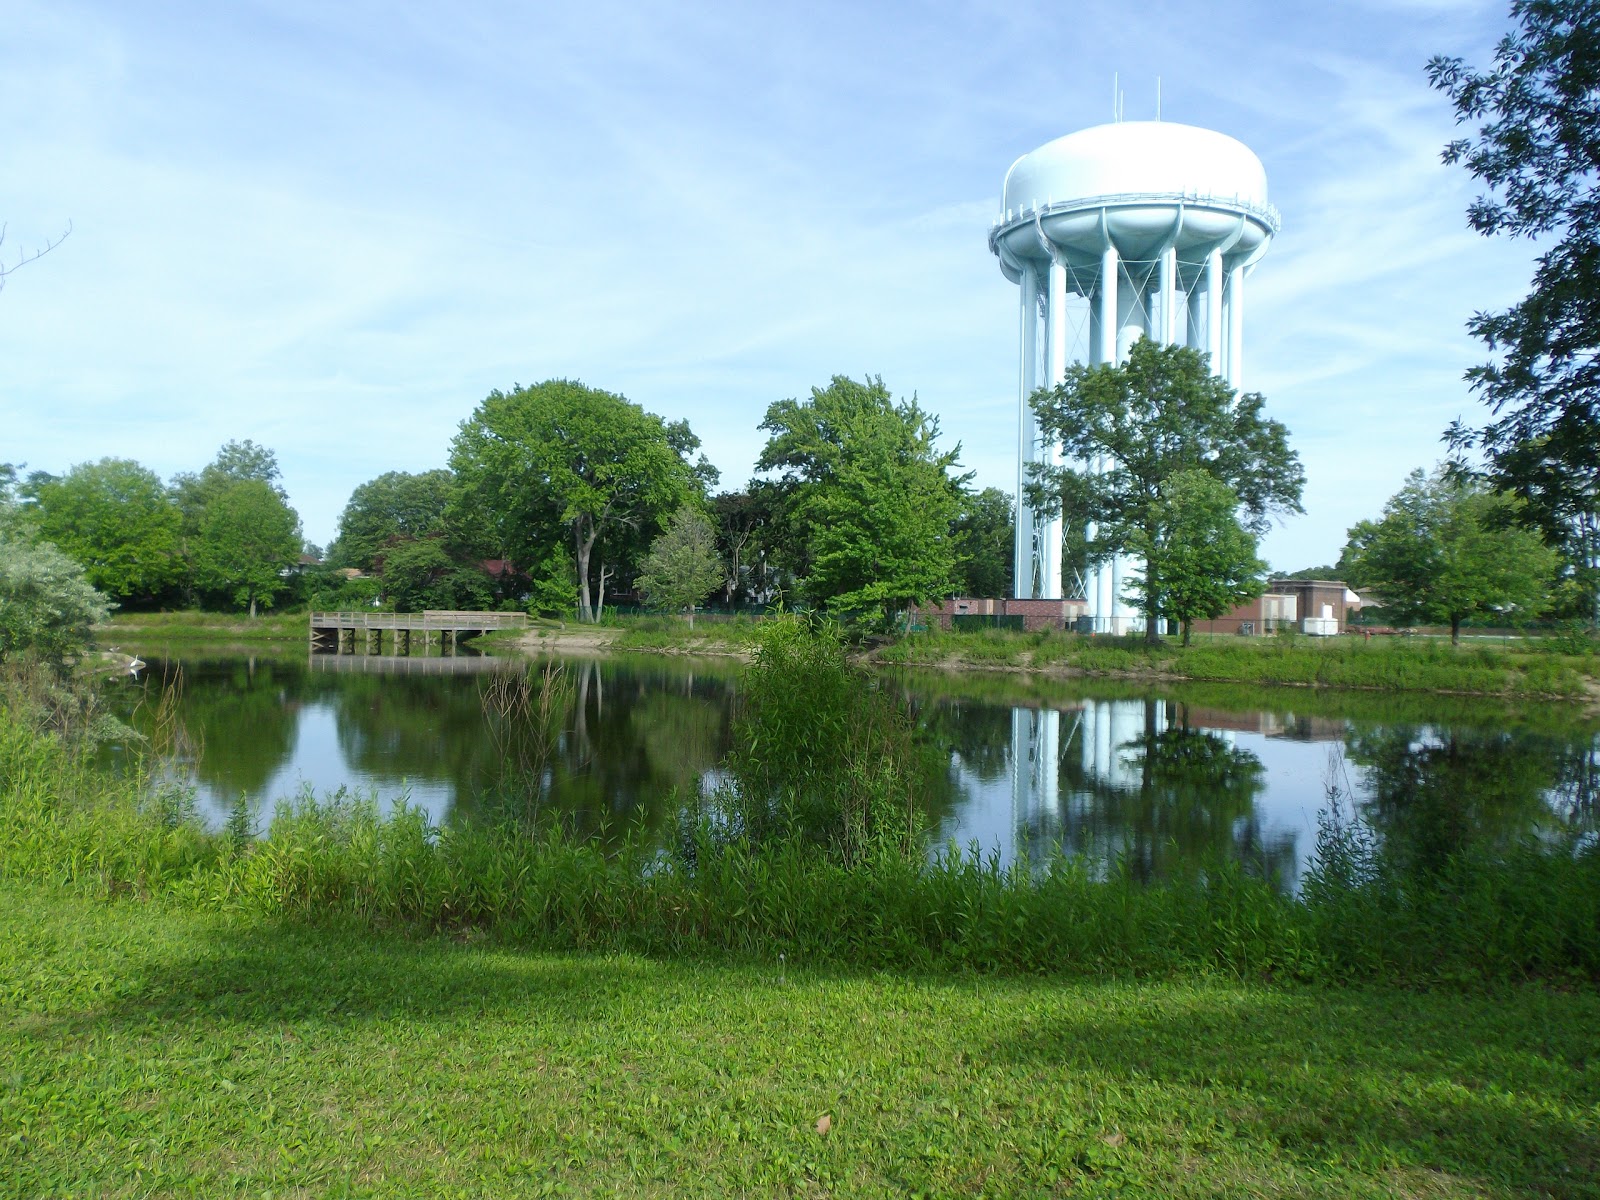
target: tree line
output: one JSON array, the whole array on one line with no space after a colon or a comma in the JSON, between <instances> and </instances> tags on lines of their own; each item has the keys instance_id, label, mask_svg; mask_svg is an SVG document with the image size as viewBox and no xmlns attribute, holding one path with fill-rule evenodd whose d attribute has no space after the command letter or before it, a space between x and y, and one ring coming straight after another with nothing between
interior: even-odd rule
<instances>
[{"instance_id":1,"label":"tree line","mask_svg":"<svg viewBox=\"0 0 1600 1200\"><path fill-rule=\"evenodd\" d=\"M618 597L678 611L714 599L728 605L803 604L882 617L955 590L998 595L1008 584L1014 515L1011 497L998 489L972 490L957 469L959 449L938 446L938 422L911 400L896 400L879 378L860 382L838 376L803 400L775 402L762 423L770 438L759 465L766 474L738 491L716 491L719 476L687 422L667 420L615 393L560 379L491 392L456 432L444 467L421 472L389 471L354 488L327 553L302 541L300 520L286 498L275 453L250 441L227 443L207 467L166 480L134 460L113 458L79 464L60 475L0 467L6 555L45 545L64 555L109 602L128 608L200 607L255 612L273 606L512 609L597 620Z\"/></svg>"}]
</instances>

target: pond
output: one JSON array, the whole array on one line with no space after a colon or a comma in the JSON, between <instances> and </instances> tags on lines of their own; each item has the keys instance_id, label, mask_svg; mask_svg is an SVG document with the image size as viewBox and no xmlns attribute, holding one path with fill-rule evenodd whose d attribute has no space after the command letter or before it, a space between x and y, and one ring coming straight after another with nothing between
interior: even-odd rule
<instances>
[{"instance_id":1,"label":"pond","mask_svg":"<svg viewBox=\"0 0 1600 1200\"><path fill-rule=\"evenodd\" d=\"M1332 800L1379 832L1386 845L1425 864L1471 842L1594 835L1600 789L1600 728L1570 707L1430 697L1206 685L1150 687L1095 680L910 673L884 677L914 713L935 769L926 815L931 846L955 844L1009 861L1024 855L1036 861L1057 848L1153 881L1222 855L1238 858L1291 891L1298 885ZM523 659L239 656L152 661L141 677L110 682L119 713L170 749L206 819L219 825L240 798L262 826L279 800L345 788L388 805L403 797L442 824L490 819L510 805L507 762L516 756L485 712L497 682L527 677ZM560 660L562 707L552 722L556 740L537 768L546 782L540 812L585 837L671 839L685 798L715 781L729 742L740 668L734 662L627 657Z\"/></svg>"}]
</instances>

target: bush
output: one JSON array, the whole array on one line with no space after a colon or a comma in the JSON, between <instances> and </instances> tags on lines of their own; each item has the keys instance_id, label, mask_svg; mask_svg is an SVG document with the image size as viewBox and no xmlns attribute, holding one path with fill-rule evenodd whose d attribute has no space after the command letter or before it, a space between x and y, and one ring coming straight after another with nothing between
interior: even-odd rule
<instances>
[{"instance_id":1,"label":"bush","mask_svg":"<svg viewBox=\"0 0 1600 1200\"><path fill-rule=\"evenodd\" d=\"M779 838L823 846L847 864L882 848L907 856L920 850L921 790L912 721L901 705L871 676L850 662L838 629L827 623L787 614L765 622L757 633L755 657L742 689L729 762L731 781L716 800L732 834L761 844Z\"/></svg>"}]
</instances>

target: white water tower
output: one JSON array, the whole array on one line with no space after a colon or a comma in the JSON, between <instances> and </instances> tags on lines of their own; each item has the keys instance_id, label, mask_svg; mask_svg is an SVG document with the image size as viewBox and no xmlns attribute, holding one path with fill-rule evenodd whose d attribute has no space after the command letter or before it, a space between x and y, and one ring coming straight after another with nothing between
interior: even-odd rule
<instances>
[{"instance_id":1,"label":"white water tower","mask_svg":"<svg viewBox=\"0 0 1600 1200\"><path fill-rule=\"evenodd\" d=\"M1221 133L1181 124L1157 121L1104 124L1056 139L1016 160L1005 177L1002 216L990 231L989 244L1007 278L1021 286L1017 534L1013 594L1022 598L1062 598L1062 513L1035 516L1021 498L1029 462L1060 462L1040 440L1028 399L1036 389L1063 381L1068 362L1120 363L1140 335L1209 353L1212 369L1238 391L1242 386L1245 279L1280 227L1279 212L1268 203L1264 165L1245 145ZM1086 601L1096 632L1126 632L1139 620L1121 596L1124 576L1141 566L1120 557L1068 582Z\"/></svg>"}]
</instances>

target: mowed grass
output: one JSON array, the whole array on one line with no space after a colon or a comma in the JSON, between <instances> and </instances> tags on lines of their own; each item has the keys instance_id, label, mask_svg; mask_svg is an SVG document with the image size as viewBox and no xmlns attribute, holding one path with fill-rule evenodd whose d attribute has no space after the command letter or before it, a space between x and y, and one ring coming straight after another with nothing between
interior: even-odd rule
<instances>
[{"instance_id":1,"label":"mowed grass","mask_svg":"<svg viewBox=\"0 0 1600 1200\"><path fill-rule=\"evenodd\" d=\"M1100 983L829 971L794 962L752 966L512 951L486 941L265 922L125 900L106 903L37 884L0 883L8 933L0 942L0 1194L7 1196L823 1196L1177 1196L1475 1197L1600 1196L1600 995L1530 986L1475 992L1285 988L1203 980Z\"/></svg>"}]
</instances>

